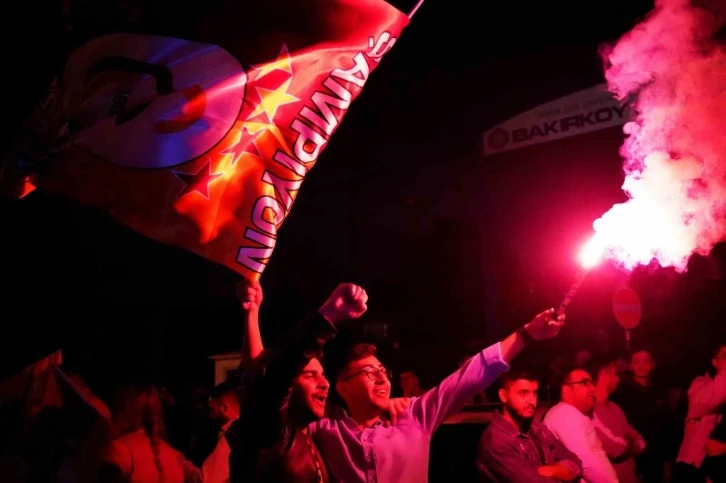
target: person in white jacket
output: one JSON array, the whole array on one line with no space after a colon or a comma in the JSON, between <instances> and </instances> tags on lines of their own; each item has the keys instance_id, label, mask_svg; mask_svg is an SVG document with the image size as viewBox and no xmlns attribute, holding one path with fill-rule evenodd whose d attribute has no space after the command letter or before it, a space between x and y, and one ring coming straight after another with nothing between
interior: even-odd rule
<instances>
[{"instance_id":1,"label":"person in white jacket","mask_svg":"<svg viewBox=\"0 0 726 483\"><path fill-rule=\"evenodd\" d=\"M715 352L711 362L715 370L715 377L707 374L695 378L688 391L688 411L685 423L684 436L677 458L679 479L686 481L697 481L704 478L699 472L706 455L706 447L710 434L719 422L722 405L726 402L726 344L721 344Z\"/></svg>"}]
</instances>

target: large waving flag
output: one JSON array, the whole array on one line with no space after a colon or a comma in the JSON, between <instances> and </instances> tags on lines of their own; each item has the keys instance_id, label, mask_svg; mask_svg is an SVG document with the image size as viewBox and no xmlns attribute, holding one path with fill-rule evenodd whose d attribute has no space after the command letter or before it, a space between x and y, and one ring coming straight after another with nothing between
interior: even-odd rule
<instances>
[{"instance_id":1,"label":"large waving flag","mask_svg":"<svg viewBox=\"0 0 726 483\"><path fill-rule=\"evenodd\" d=\"M211 21L201 28L209 43L140 34L113 34L91 40L74 52L34 118L36 126L33 143L26 146L15 168L33 166L32 185L107 210L114 218L147 236L186 248L255 280L262 273L275 246L279 228L288 215L302 183L345 114L385 54L393 47L410 18L382 0L309 0L304 3L304 18L290 18L280 11L267 32L255 27L253 39L243 24L267 25L265 18L246 18L233 22L239 30L221 33Z\"/></svg>"}]
</instances>

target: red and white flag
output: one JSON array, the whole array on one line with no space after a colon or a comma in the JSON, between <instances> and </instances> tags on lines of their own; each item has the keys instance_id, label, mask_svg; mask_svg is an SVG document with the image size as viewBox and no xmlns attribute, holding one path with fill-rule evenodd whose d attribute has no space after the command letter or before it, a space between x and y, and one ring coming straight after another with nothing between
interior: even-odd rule
<instances>
[{"instance_id":1,"label":"red and white flag","mask_svg":"<svg viewBox=\"0 0 726 483\"><path fill-rule=\"evenodd\" d=\"M306 176L373 71L397 41L410 18L383 0L282 0L280 5L291 4L268 19L253 12L244 17L245 6L235 6L235 13L220 9L199 21L198 32L205 42L141 34L114 34L92 39L73 53L33 120L46 137L33 135L34 143L23 148L18 165L33 166L33 159L45 159L29 178L37 188L107 210L114 218L148 237L186 248L206 258L226 266L251 279L259 278L272 254L281 224L287 217Z\"/></svg>"}]
</instances>

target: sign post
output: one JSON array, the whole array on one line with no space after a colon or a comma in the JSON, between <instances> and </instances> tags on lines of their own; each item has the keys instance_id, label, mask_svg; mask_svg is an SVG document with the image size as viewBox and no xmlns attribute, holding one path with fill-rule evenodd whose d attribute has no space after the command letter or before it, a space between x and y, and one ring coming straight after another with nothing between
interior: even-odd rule
<instances>
[{"instance_id":1,"label":"sign post","mask_svg":"<svg viewBox=\"0 0 726 483\"><path fill-rule=\"evenodd\" d=\"M615 294L613 298L613 312L619 324L625 329L626 341L626 350L630 351L630 331L638 325L641 319L642 313L642 307L640 299L636 292L628 288L621 288Z\"/></svg>"}]
</instances>

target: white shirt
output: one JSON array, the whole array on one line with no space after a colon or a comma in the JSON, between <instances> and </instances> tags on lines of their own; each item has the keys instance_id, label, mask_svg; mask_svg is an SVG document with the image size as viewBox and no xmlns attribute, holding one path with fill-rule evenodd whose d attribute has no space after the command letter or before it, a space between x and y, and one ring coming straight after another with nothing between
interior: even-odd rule
<instances>
[{"instance_id":1,"label":"white shirt","mask_svg":"<svg viewBox=\"0 0 726 483\"><path fill-rule=\"evenodd\" d=\"M224 435L227 430L236 419L229 421L223 425L220 431L218 441L213 451L202 464L202 479L203 483L229 483L230 479L229 458L231 450Z\"/></svg>"},{"instance_id":2,"label":"white shirt","mask_svg":"<svg viewBox=\"0 0 726 483\"><path fill-rule=\"evenodd\" d=\"M696 377L688 391L688 411L684 431L684 437L678 454L677 461L700 467L706 455L706 445L711 433L719 421L721 407L726 401L726 373L722 373L713 378L707 375Z\"/></svg>"},{"instance_id":3,"label":"white shirt","mask_svg":"<svg viewBox=\"0 0 726 483\"><path fill-rule=\"evenodd\" d=\"M617 483L618 479L614 468L610 462L595 431L592 421L573 406L562 402L550 408L544 419L544 423L553 434L571 451L576 454L581 461L583 470L582 479L588 483Z\"/></svg>"}]
</instances>

